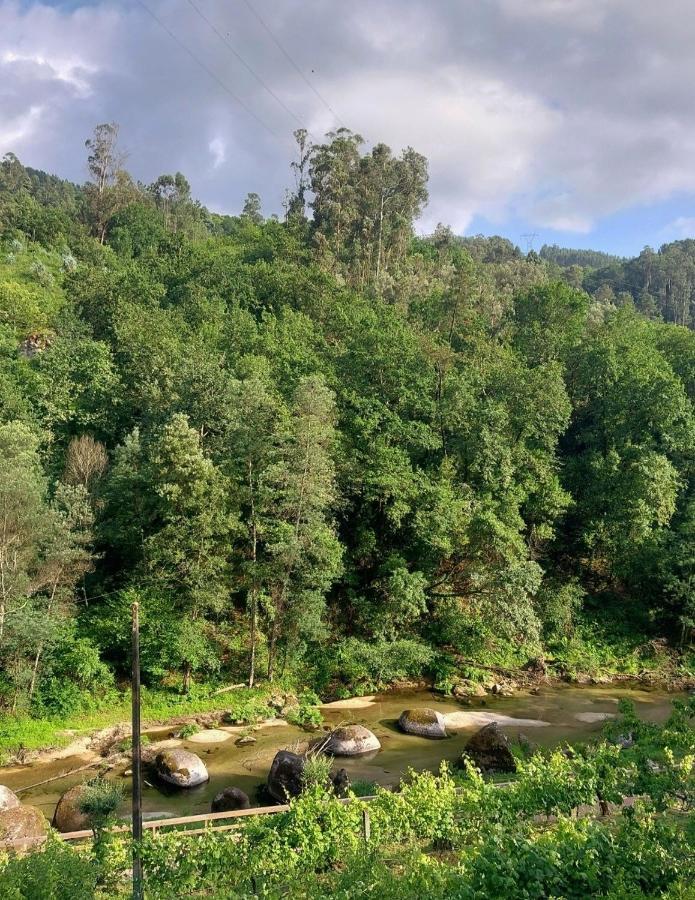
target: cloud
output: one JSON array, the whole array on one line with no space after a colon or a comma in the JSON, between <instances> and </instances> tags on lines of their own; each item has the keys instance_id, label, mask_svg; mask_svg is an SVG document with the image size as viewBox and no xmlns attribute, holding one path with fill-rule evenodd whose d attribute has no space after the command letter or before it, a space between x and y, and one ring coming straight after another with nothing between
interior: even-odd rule
<instances>
[{"instance_id":1,"label":"cloud","mask_svg":"<svg viewBox=\"0 0 695 900\"><path fill-rule=\"evenodd\" d=\"M185 0L145 0L158 22L137 2L109 0L66 5L0 0L0 152L11 150L26 162L80 181L85 175L83 142L97 122L118 120L133 175L147 182L163 172L184 171L200 199L214 209L236 212L250 189L262 195L266 209L280 211L284 188L291 183L292 131L301 122L316 136L344 123L372 142L385 141L397 150L410 144L430 159L430 204L420 224L427 229L441 219L463 230L479 215L497 223L522 220L534 226L586 233L602 218L636 204L656 203L678 193L695 193L695 96L689 87L695 78L695 23L689 0L666 0L658 5L622 0L495 0L472 4L451 0L364 0L350 4L317 0L250 0L304 75L303 79L244 3L196 0L196 4L224 37L223 42ZM243 66L224 41L246 60L258 77Z\"/></svg>"},{"instance_id":2,"label":"cloud","mask_svg":"<svg viewBox=\"0 0 695 900\"><path fill-rule=\"evenodd\" d=\"M223 139L219 137L215 137L208 143L208 148L213 158L213 169L219 168L226 160L226 145Z\"/></svg>"}]
</instances>

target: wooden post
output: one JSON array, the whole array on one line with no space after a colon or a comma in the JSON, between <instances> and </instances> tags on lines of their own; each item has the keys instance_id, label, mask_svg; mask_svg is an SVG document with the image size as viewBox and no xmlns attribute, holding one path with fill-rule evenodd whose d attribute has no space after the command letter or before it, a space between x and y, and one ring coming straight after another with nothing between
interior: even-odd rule
<instances>
[{"instance_id":1,"label":"wooden post","mask_svg":"<svg viewBox=\"0 0 695 900\"><path fill-rule=\"evenodd\" d=\"M366 844L370 841L371 831L371 825L369 812L365 805L362 811L362 824L363 838Z\"/></svg>"},{"instance_id":2,"label":"wooden post","mask_svg":"<svg viewBox=\"0 0 695 900\"><path fill-rule=\"evenodd\" d=\"M131 679L132 701L132 827L133 849L133 888L132 892L133 900L143 900L143 885L142 862L140 852L140 844L142 837L142 793L141 770L140 717L139 603L135 602L132 606L132 674Z\"/></svg>"}]
</instances>

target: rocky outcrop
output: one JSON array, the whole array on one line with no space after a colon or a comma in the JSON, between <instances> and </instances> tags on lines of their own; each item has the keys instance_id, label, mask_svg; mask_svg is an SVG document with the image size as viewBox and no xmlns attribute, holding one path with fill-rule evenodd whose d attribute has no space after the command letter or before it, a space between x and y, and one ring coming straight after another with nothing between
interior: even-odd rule
<instances>
[{"instance_id":1,"label":"rocky outcrop","mask_svg":"<svg viewBox=\"0 0 695 900\"><path fill-rule=\"evenodd\" d=\"M246 793L235 787L226 788L215 796L211 804L211 812L224 812L248 809L250 808L250 800Z\"/></svg>"},{"instance_id":2,"label":"rocky outcrop","mask_svg":"<svg viewBox=\"0 0 695 900\"><path fill-rule=\"evenodd\" d=\"M20 804L19 798L8 788L6 786L0 785L0 812L10 809L18 807Z\"/></svg>"},{"instance_id":3,"label":"rocky outcrop","mask_svg":"<svg viewBox=\"0 0 695 900\"><path fill-rule=\"evenodd\" d=\"M443 738L447 736L444 716L431 708L422 707L405 710L401 714L398 720L398 727L407 734L431 738Z\"/></svg>"},{"instance_id":4,"label":"rocky outcrop","mask_svg":"<svg viewBox=\"0 0 695 900\"><path fill-rule=\"evenodd\" d=\"M197 755L185 750L177 749L169 749L161 752L156 756L154 765L157 775L162 781L180 788L191 788L204 783L210 779L205 764Z\"/></svg>"},{"instance_id":5,"label":"rocky outcrop","mask_svg":"<svg viewBox=\"0 0 695 900\"><path fill-rule=\"evenodd\" d=\"M53 827L62 833L86 830L90 828L89 817L80 811L79 806L83 790L83 784L78 784L63 794L58 803L52 821Z\"/></svg>"},{"instance_id":6,"label":"rocky outcrop","mask_svg":"<svg viewBox=\"0 0 695 900\"><path fill-rule=\"evenodd\" d=\"M361 725L348 725L337 728L321 739L317 744L325 753L334 756L358 756L380 750L381 744L373 732Z\"/></svg>"},{"instance_id":7,"label":"rocky outcrop","mask_svg":"<svg viewBox=\"0 0 695 900\"><path fill-rule=\"evenodd\" d=\"M43 837L48 833L48 822L41 811L31 806L20 805L0 811L0 850L4 844L11 844L22 841L29 843L35 839Z\"/></svg>"},{"instance_id":8,"label":"rocky outcrop","mask_svg":"<svg viewBox=\"0 0 695 900\"><path fill-rule=\"evenodd\" d=\"M516 764L507 738L501 731L497 723L493 722L485 726L468 741L464 751L464 758L470 759L477 768L484 772L493 772L510 773L516 771Z\"/></svg>"},{"instance_id":9,"label":"rocky outcrop","mask_svg":"<svg viewBox=\"0 0 695 900\"><path fill-rule=\"evenodd\" d=\"M288 799L299 795L303 788L302 777L305 761L305 757L286 750L280 750L274 757L267 781L267 790L271 797L279 803L286 803Z\"/></svg>"}]
</instances>

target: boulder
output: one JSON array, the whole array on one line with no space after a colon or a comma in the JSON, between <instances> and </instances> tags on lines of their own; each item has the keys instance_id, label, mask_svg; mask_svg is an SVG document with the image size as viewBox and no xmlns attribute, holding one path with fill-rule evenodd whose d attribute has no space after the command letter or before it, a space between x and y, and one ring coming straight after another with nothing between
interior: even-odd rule
<instances>
[{"instance_id":1,"label":"boulder","mask_svg":"<svg viewBox=\"0 0 695 900\"><path fill-rule=\"evenodd\" d=\"M224 812L248 809L250 808L250 800L246 793L235 787L226 788L215 796L211 804L211 812Z\"/></svg>"},{"instance_id":2,"label":"boulder","mask_svg":"<svg viewBox=\"0 0 695 900\"><path fill-rule=\"evenodd\" d=\"M538 677L542 677L547 675L547 665L543 656L538 656L530 659L528 661L524 666L524 670Z\"/></svg>"},{"instance_id":3,"label":"boulder","mask_svg":"<svg viewBox=\"0 0 695 900\"><path fill-rule=\"evenodd\" d=\"M466 699L472 697L486 697L486 691L481 683L472 681L461 681L454 685L452 692L455 697Z\"/></svg>"},{"instance_id":4,"label":"boulder","mask_svg":"<svg viewBox=\"0 0 695 900\"><path fill-rule=\"evenodd\" d=\"M244 736L237 738L235 742L236 746L245 746L253 744L257 742L257 738L250 735L244 735Z\"/></svg>"},{"instance_id":5,"label":"boulder","mask_svg":"<svg viewBox=\"0 0 695 900\"><path fill-rule=\"evenodd\" d=\"M345 768L340 768L336 773L331 775L331 781L334 793L339 797L344 797L347 795L350 785L349 775Z\"/></svg>"},{"instance_id":6,"label":"boulder","mask_svg":"<svg viewBox=\"0 0 695 900\"><path fill-rule=\"evenodd\" d=\"M325 753L334 756L358 756L380 750L381 744L373 732L361 725L348 725L337 728L325 737L320 739L319 745Z\"/></svg>"},{"instance_id":7,"label":"boulder","mask_svg":"<svg viewBox=\"0 0 695 900\"><path fill-rule=\"evenodd\" d=\"M273 759L267 781L267 790L271 797L279 803L286 803L289 798L298 796L302 790L302 777L305 761L305 757L286 750L280 750Z\"/></svg>"},{"instance_id":8,"label":"boulder","mask_svg":"<svg viewBox=\"0 0 695 900\"><path fill-rule=\"evenodd\" d=\"M481 729L472 736L465 747L464 756L469 758L482 772L500 772L504 773L516 771L516 764L506 736L501 732L497 723L492 722Z\"/></svg>"},{"instance_id":9,"label":"boulder","mask_svg":"<svg viewBox=\"0 0 695 900\"><path fill-rule=\"evenodd\" d=\"M19 798L8 788L6 786L0 785L0 812L10 809L18 807L20 804Z\"/></svg>"},{"instance_id":10,"label":"boulder","mask_svg":"<svg viewBox=\"0 0 695 900\"><path fill-rule=\"evenodd\" d=\"M15 807L5 809L0 812L0 849L5 843L10 844L20 841L29 841L46 836L48 829L48 822L40 810L31 806L20 805Z\"/></svg>"},{"instance_id":11,"label":"boulder","mask_svg":"<svg viewBox=\"0 0 695 900\"><path fill-rule=\"evenodd\" d=\"M155 761L155 769L158 776L162 781L180 788L191 788L207 782L209 777L205 764L197 755L185 750L177 749L169 749L157 754Z\"/></svg>"},{"instance_id":12,"label":"boulder","mask_svg":"<svg viewBox=\"0 0 695 900\"><path fill-rule=\"evenodd\" d=\"M53 827L62 833L86 830L90 828L89 817L80 811L79 804L83 789L83 784L78 784L63 794L56 807L52 822Z\"/></svg>"},{"instance_id":13,"label":"boulder","mask_svg":"<svg viewBox=\"0 0 695 900\"><path fill-rule=\"evenodd\" d=\"M443 738L447 736L444 716L431 708L422 707L405 710L401 714L398 720L398 724L401 730L407 734L415 735L430 738Z\"/></svg>"}]
</instances>

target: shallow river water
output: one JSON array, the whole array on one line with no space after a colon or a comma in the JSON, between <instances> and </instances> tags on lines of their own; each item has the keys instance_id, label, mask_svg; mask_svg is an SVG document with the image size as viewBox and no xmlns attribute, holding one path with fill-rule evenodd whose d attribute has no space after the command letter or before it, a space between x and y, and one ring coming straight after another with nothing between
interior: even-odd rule
<instances>
[{"instance_id":1,"label":"shallow river water","mask_svg":"<svg viewBox=\"0 0 695 900\"><path fill-rule=\"evenodd\" d=\"M620 697L632 700L640 717L657 723L665 720L677 695L660 690L624 686L592 687L565 686L542 687L539 694L518 693L509 698L488 697L465 705L426 690L385 694L326 704L322 709L326 726L358 722L369 727L378 737L383 749L372 757L336 760L336 766L345 766L352 780L362 779L387 785L396 783L408 768L437 770L441 760L456 760L472 733L490 721L497 721L512 740L522 733L534 744L548 746L584 740L601 730L606 719L616 715ZM238 786L254 800L256 788L265 781L274 755L280 749L302 750L316 736L280 721L251 732L257 743L239 747L234 743L243 729L228 727L209 735L202 733L184 741L170 739L175 728L149 730L150 739L191 750L203 758L210 775L209 783L194 789L168 792L154 786L145 786L143 800L144 814L149 818L170 815L187 815L208 812L212 798L225 787ZM70 775L45 785L21 790L57 774L77 768L85 758L79 756L0 770L0 783L20 792L22 802L40 807L50 818L61 793L90 776L88 771ZM395 722L405 708L428 705L446 715L449 738L437 741L401 734ZM123 814L127 816L129 801L124 801ZM122 777L127 790L131 778ZM218 737L212 743L204 740L208 737Z\"/></svg>"}]
</instances>

